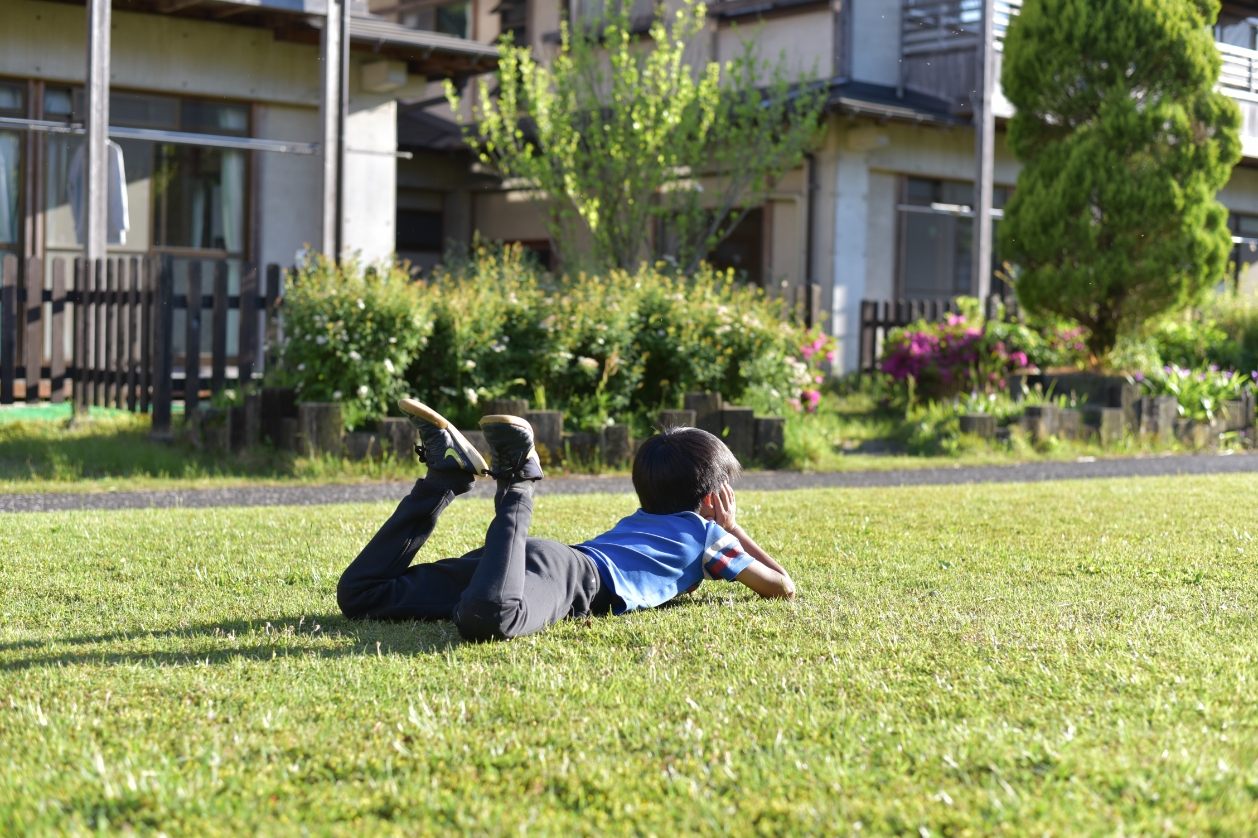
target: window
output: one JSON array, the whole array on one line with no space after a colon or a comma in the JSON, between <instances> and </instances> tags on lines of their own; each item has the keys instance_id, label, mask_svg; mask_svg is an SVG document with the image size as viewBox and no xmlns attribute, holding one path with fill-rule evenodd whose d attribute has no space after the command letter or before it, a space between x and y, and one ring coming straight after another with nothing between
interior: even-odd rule
<instances>
[{"instance_id":1,"label":"window","mask_svg":"<svg viewBox=\"0 0 1258 838\"><path fill-rule=\"evenodd\" d=\"M1233 282L1248 288L1251 284L1251 272L1258 278L1258 271L1253 271L1253 267L1258 261L1258 216L1231 213L1228 225L1232 232L1234 246L1230 258L1234 265Z\"/></svg>"},{"instance_id":2,"label":"window","mask_svg":"<svg viewBox=\"0 0 1258 838\"><path fill-rule=\"evenodd\" d=\"M972 183L907 177L903 182L902 202L899 207L900 266L898 296L911 299L942 299L971 294L973 232L972 205L974 189ZM998 186L993 188L993 209L1002 210L1011 190L1007 187ZM993 213L993 242L995 241L999 215ZM993 274L999 264L993 247L992 268Z\"/></svg>"},{"instance_id":3,"label":"window","mask_svg":"<svg viewBox=\"0 0 1258 838\"><path fill-rule=\"evenodd\" d=\"M733 230L709 255L707 261L715 268L722 271L732 269L738 280L756 285L763 284L764 252L764 210L758 207L747 211Z\"/></svg>"},{"instance_id":4,"label":"window","mask_svg":"<svg viewBox=\"0 0 1258 838\"><path fill-rule=\"evenodd\" d=\"M500 30L503 36L510 35L517 46L528 46L527 24L528 20L528 0L501 0L494 10L500 17Z\"/></svg>"},{"instance_id":5,"label":"window","mask_svg":"<svg viewBox=\"0 0 1258 838\"><path fill-rule=\"evenodd\" d=\"M470 38L470 2L464 1L434 5L425 5L419 8L413 8L402 12L399 17L400 24L410 28L428 31L433 31L461 38Z\"/></svg>"},{"instance_id":6,"label":"window","mask_svg":"<svg viewBox=\"0 0 1258 838\"><path fill-rule=\"evenodd\" d=\"M1242 17L1238 15L1226 12L1221 12L1218 17L1214 32L1216 42L1247 49L1257 49L1256 34L1258 32L1258 17Z\"/></svg>"},{"instance_id":7,"label":"window","mask_svg":"<svg viewBox=\"0 0 1258 838\"><path fill-rule=\"evenodd\" d=\"M16 249L20 244L23 216L21 199L22 165L22 135L17 132L0 130L0 250ZM0 82L0 115L18 117L25 117L25 86L19 83Z\"/></svg>"},{"instance_id":8,"label":"window","mask_svg":"<svg viewBox=\"0 0 1258 838\"><path fill-rule=\"evenodd\" d=\"M441 252L444 244L441 212L424 210L401 209L397 211L397 226L396 249L399 253L408 251L415 252Z\"/></svg>"}]
</instances>

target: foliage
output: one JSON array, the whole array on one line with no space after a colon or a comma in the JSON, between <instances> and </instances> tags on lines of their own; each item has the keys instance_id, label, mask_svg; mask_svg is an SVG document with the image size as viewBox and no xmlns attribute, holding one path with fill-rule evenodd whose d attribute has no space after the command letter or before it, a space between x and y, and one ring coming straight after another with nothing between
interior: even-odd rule
<instances>
[{"instance_id":1,"label":"foliage","mask_svg":"<svg viewBox=\"0 0 1258 838\"><path fill-rule=\"evenodd\" d=\"M675 256L685 275L694 272L700 260L733 229L745 209L759 204L782 175L799 165L803 154L818 141L825 88L789 78L784 57L774 68L760 60L754 44L748 41L734 61L691 67L686 57L707 35L706 6L686 0L669 20L663 5L651 27L649 48L634 34L628 2L612 3L608 17L574 27L562 21L560 50L548 67L536 61L528 48L502 42L497 74L481 80L473 115L476 127L465 134L484 162L496 167L510 184L548 202L548 230L563 261L573 264L581 240L590 237L596 267L637 268L658 222L668 222L676 240ZM461 106L450 83L446 90L456 114Z\"/></svg>"},{"instance_id":2,"label":"foliage","mask_svg":"<svg viewBox=\"0 0 1258 838\"><path fill-rule=\"evenodd\" d=\"M295 386L300 401L335 401L343 403L347 427L353 428L370 419L385 415L397 399L408 394L403 374L425 344L431 327L419 289L403 269L386 265L364 269L352 260L339 265L317 254L300 264L288 281L283 307L286 339L282 347L282 368L272 377Z\"/></svg>"},{"instance_id":3,"label":"foliage","mask_svg":"<svg viewBox=\"0 0 1258 838\"><path fill-rule=\"evenodd\" d=\"M1246 388L1253 388L1254 382L1258 382L1258 370L1248 375L1230 370L1221 370L1216 366L1203 366L1196 369L1187 369L1172 364L1150 375L1138 377L1146 391L1153 395L1173 395L1177 399L1179 416L1207 423L1221 414L1224 402L1239 399Z\"/></svg>"},{"instance_id":4,"label":"foliage","mask_svg":"<svg viewBox=\"0 0 1258 838\"><path fill-rule=\"evenodd\" d=\"M1014 370L1025 367L1029 359L1020 349L1011 351L1003 341L991 338L985 333L983 320L972 320L963 315L950 314L944 322L921 321L890 333L885 342L881 370L897 382L911 380L916 395L928 399L936 399L975 389L986 391L1004 388L1006 376Z\"/></svg>"},{"instance_id":5,"label":"foliage","mask_svg":"<svg viewBox=\"0 0 1258 838\"><path fill-rule=\"evenodd\" d=\"M481 247L473 260L441 270L424 292L434 320L430 344L407 373L413 393L467 427L479 416L480 399L508 396L531 399L535 407L565 410L570 427L593 429L615 419L634 422L644 433L660 409L678 407L684 392L712 390L737 403L745 397L761 407L781 410L789 400L816 386L817 366L802 357L801 349L816 339L783 319L780 302L766 300L762 291L736 283L731 276L704 268L691 280L668 276L646 266L633 273L618 270L548 281L522 259L520 249Z\"/></svg>"},{"instance_id":6,"label":"foliage","mask_svg":"<svg viewBox=\"0 0 1258 838\"><path fill-rule=\"evenodd\" d=\"M172 835L451 834L990 835L1161 834L1252 835L1258 680L1253 677L1258 601L1252 504L1258 477L1236 475L1044 483L844 489L739 494L739 522L788 567L802 594L796 602L760 601L740 586L708 581L671 607L629 616L563 622L524 642L463 644L449 622L350 621L336 614L336 578L394 507L392 503L318 507L79 511L10 516L0 530L0 584L5 592L0 634L1 833L14 836L163 831ZM637 508L631 495L546 496L533 517L533 534L577 544ZM464 553L482 539L493 510L489 498L453 502L417 561Z\"/></svg>"},{"instance_id":7,"label":"foliage","mask_svg":"<svg viewBox=\"0 0 1258 838\"><path fill-rule=\"evenodd\" d=\"M1024 166L1000 227L1002 257L1018 264L1017 295L1027 310L1069 317L1086 328L1089 349L1097 362L1104 359L1120 333L1134 332L1147 320L1189 305L1223 275L1231 245L1226 209L1214 198L1240 157L1238 106L1215 89L1221 61L1209 30L1218 10L1217 0L1143 0L1097 3L1092 0L1028 0L1009 26L1001 82L1016 111L1009 126L1009 144Z\"/></svg>"}]
</instances>

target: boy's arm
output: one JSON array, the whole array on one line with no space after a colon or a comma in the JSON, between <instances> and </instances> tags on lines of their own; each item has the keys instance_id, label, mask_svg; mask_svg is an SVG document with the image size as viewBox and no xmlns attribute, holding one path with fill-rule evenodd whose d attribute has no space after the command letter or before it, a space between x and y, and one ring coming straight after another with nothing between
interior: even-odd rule
<instances>
[{"instance_id":1,"label":"boy's arm","mask_svg":"<svg viewBox=\"0 0 1258 838\"><path fill-rule=\"evenodd\" d=\"M736 522L736 507L733 490L727 485L712 495L711 517L715 522L738 540L744 552L756 560L736 576L735 580L745 585L763 597L794 599L795 585L783 567L779 564L750 537Z\"/></svg>"}]
</instances>

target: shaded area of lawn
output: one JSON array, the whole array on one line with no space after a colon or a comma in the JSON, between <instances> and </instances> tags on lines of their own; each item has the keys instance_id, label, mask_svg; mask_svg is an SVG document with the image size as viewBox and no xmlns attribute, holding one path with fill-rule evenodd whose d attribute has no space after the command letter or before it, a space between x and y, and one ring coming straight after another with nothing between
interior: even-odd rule
<instances>
[{"instance_id":1,"label":"shaded area of lawn","mask_svg":"<svg viewBox=\"0 0 1258 838\"><path fill-rule=\"evenodd\" d=\"M392 510L387 505L15 515L0 532L0 736L0 834L137 828L176 834L417 834L805 834L993 834L1162 833L1247 834L1258 809L1258 563L1251 508L1258 476L740 494L741 522L792 569L803 595L796 603L758 601L741 587L709 581L670 609L559 625L536 637L503 644L463 645L450 624L349 622L335 612L335 584L340 571ZM630 497L538 498L534 533L573 542L607 527L636 505ZM459 554L483 538L491 503L459 500L422 556Z\"/></svg>"}]
</instances>

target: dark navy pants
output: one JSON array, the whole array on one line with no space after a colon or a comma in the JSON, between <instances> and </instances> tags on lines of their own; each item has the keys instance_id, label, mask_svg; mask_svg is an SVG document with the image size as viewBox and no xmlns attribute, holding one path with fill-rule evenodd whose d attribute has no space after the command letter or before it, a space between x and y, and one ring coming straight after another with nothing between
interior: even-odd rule
<instances>
[{"instance_id":1,"label":"dark navy pants","mask_svg":"<svg viewBox=\"0 0 1258 838\"><path fill-rule=\"evenodd\" d=\"M412 565L413 558L433 532L440 515L457 494L422 479L343 574L337 588L338 605L347 617L400 620L421 619L453 619L462 638L475 641L509 639L535 633L561 619L609 612L612 599L591 559L575 548L551 540L527 537L533 510L534 481L500 482L495 500L495 516L488 529L484 546L459 557Z\"/></svg>"}]
</instances>

